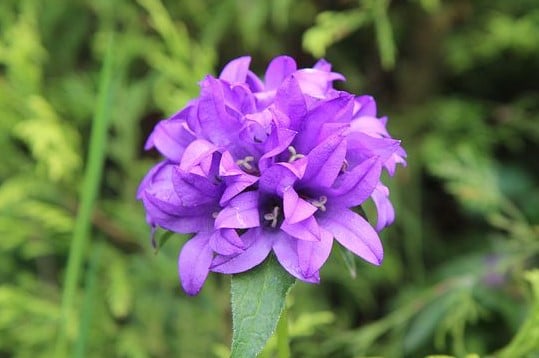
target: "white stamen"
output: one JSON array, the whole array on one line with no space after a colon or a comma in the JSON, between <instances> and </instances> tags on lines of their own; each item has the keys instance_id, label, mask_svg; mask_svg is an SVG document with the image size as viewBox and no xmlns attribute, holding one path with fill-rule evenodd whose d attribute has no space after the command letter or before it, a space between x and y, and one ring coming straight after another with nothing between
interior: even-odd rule
<instances>
[{"instance_id":1,"label":"white stamen","mask_svg":"<svg viewBox=\"0 0 539 358\"><path fill-rule=\"evenodd\" d=\"M321 197L317 200L315 200L311 201L311 204L316 207L323 212L327 211L326 210L325 204L327 203L327 197L325 196L319 196Z\"/></svg>"},{"instance_id":2,"label":"white stamen","mask_svg":"<svg viewBox=\"0 0 539 358\"><path fill-rule=\"evenodd\" d=\"M279 209L281 209L277 206L275 206L272 212L264 214L264 219L271 222L270 226L275 229L277 225L277 221L279 217Z\"/></svg>"},{"instance_id":3,"label":"white stamen","mask_svg":"<svg viewBox=\"0 0 539 358\"><path fill-rule=\"evenodd\" d=\"M302 154L298 154L296 150L293 146L289 146L288 149L288 150L290 153L290 157L288 161L290 163L294 162L296 160L304 157L304 155Z\"/></svg>"},{"instance_id":4,"label":"white stamen","mask_svg":"<svg viewBox=\"0 0 539 358\"><path fill-rule=\"evenodd\" d=\"M343 173L346 172L349 166L349 164L347 160L345 158L344 160L340 171Z\"/></svg>"},{"instance_id":5,"label":"white stamen","mask_svg":"<svg viewBox=\"0 0 539 358\"><path fill-rule=\"evenodd\" d=\"M250 164L254 161L254 157L252 156L247 156L243 159L237 160L236 163L238 166L243 167L247 171L251 171L255 168Z\"/></svg>"}]
</instances>

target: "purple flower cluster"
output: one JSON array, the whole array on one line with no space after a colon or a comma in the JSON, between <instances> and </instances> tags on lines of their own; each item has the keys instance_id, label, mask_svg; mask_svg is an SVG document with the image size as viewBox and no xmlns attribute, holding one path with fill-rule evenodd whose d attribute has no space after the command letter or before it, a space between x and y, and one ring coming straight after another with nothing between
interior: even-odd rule
<instances>
[{"instance_id":1,"label":"purple flower cluster","mask_svg":"<svg viewBox=\"0 0 539 358\"><path fill-rule=\"evenodd\" d=\"M157 124L146 144L146 149L155 148L166 158L150 170L140 185L137 198L143 202L150 225L179 233L195 235L184 244L179 257L179 273L183 289L192 296L199 292L210 271L229 274L246 271L263 262L272 251L282 266L292 275L306 282L318 283L320 269L329 256L334 238L347 249L368 262L377 265L383 260L383 249L377 232L394 221L394 210L389 198L389 189L379 180L383 169L393 176L397 164L404 164L406 155L398 140L392 139L386 128L386 117L378 118L374 99L369 96L357 96L333 88L332 81L345 79L342 75L331 71L331 65L322 59L312 68L298 69L294 60L286 56L279 56L270 63L262 80L249 70L250 57L241 57L228 63L218 78L208 76L202 80L200 95L172 117ZM374 201L378 213L376 229L351 209L363 203L370 198Z\"/></svg>"}]
</instances>

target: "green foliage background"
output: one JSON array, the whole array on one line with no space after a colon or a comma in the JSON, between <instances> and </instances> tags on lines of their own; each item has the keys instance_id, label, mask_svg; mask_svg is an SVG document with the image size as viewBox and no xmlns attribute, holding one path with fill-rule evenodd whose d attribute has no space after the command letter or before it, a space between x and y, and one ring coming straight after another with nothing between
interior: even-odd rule
<instances>
[{"instance_id":1,"label":"green foliage background","mask_svg":"<svg viewBox=\"0 0 539 358\"><path fill-rule=\"evenodd\" d=\"M380 112L390 116L389 128L409 152L409 167L399 169L391 188L398 221L382 233L387 256L379 269L335 252L323 270L321 286L297 283L288 301L293 357L417 357L435 353L462 356L539 357L539 44L539 5L536 0L411 0L271 1L74 0L1 0L0 13L0 357L90 356L95 357L227 357L231 335L229 277L212 275L198 298L190 298L180 291L176 269L177 254L185 238L173 235L157 252L151 246L142 208L134 199L138 182L158 157L142 151L143 142L156 121L175 112L198 93L198 81L234 57L251 53L255 70L261 72L271 58L284 52L295 57L302 66L311 66L317 57L324 56L349 80L341 87L355 93L369 93L377 98ZM73 257L74 228L83 220L80 208L92 126L108 118L102 176L93 178L100 185L96 200L88 199L90 230L80 229L81 265ZM71 295L65 279L68 256L81 275L75 275ZM262 356L273 357L276 343L272 338ZM110 71L100 74L106 56L111 59ZM376 219L370 203L364 207L370 219ZM106 48L111 32L115 34L111 51Z\"/></svg>"}]
</instances>

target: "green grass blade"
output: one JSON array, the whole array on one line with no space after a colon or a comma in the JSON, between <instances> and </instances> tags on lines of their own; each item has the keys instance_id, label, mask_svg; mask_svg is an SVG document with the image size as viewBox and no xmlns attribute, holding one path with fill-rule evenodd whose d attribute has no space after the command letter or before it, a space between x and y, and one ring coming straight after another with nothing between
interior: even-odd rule
<instances>
[{"instance_id":1,"label":"green grass blade","mask_svg":"<svg viewBox=\"0 0 539 358\"><path fill-rule=\"evenodd\" d=\"M87 338L89 333L93 315L91 311L95 301L95 297L97 282L98 270L99 270L101 254L103 250L103 242L98 242L94 246L91 256L88 269L85 276L84 296L82 309L80 314L79 335L75 345L75 350L74 357L81 358L86 356L85 351L86 353Z\"/></svg>"},{"instance_id":2,"label":"green grass blade","mask_svg":"<svg viewBox=\"0 0 539 358\"><path fill-rule=\"evenodd\" d=\"M73 310L80 273L88 240L92 213L101 180L106 149L106 141L108 124L111 110L111 100L112 90L114 37L111 31L103 66L101 71L96 109L94 114L89 146L89 151L86 169L83 181L80 205L75 224L68 260L62 297L61 315L59 321L58 334L55 349L55 357L64 357L68 352L67 329L74 317Z\"/></svg>"}]
</instances>

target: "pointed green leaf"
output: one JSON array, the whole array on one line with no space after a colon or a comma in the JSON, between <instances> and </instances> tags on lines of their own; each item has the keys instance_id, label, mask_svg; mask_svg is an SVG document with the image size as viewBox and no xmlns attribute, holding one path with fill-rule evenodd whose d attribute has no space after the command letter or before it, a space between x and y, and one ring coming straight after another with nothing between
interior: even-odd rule
<instances>
[{"instance_id":1,"label":"pointed green leaf","mask_svg":"<svg viewBox=\"0 0 539 358\"><path fill-rule=\"evenodd\" d=\"M356 262L356 256L350 251L342 247L338 246L339 251L342 257L346 267L350 273L351 277L355 279L357 275Z\"/></svg>"},{"instance_id":2,"label":"pointed green leaf","mask_svg":"<svg viewBox=\"0 0 539 358\"><path fill-rule=\"evenodd\" d=\"M159 235L159 236L156 241L155 236L152 236L152 245L154 248L154 252L156 255L159 251L168 241L174 234L175 233L170 231L166 231Z\"/></svg>"},{"instance_id":3,"label":"pointed green leaf","mask_svg":"<svg viewBox=\"0 0 539 358\"><path fill-rule=\"evenodd\" d=\"M517 357L533 357L539 350L539 269L533 269L535 270L528 271L524 274L525 278L530 282L534 301L526 318L518 331L512 339L510 343L501 350L497 356L504 358Z\"/></svg>"},{"instance_id":4,"label":"pointed green leaf","mask_svg":"<svg viewBox=\"0 0 539 358\"><path fill-rule=\"evenodd\" d=\"M296 280L284 270L272 255L263 263L250 271L232 276L231 294L233 321L233 336L231 357L255 357L263 348L275 329L285 303L285 297Z\"/></svg>"}]
</instances>

